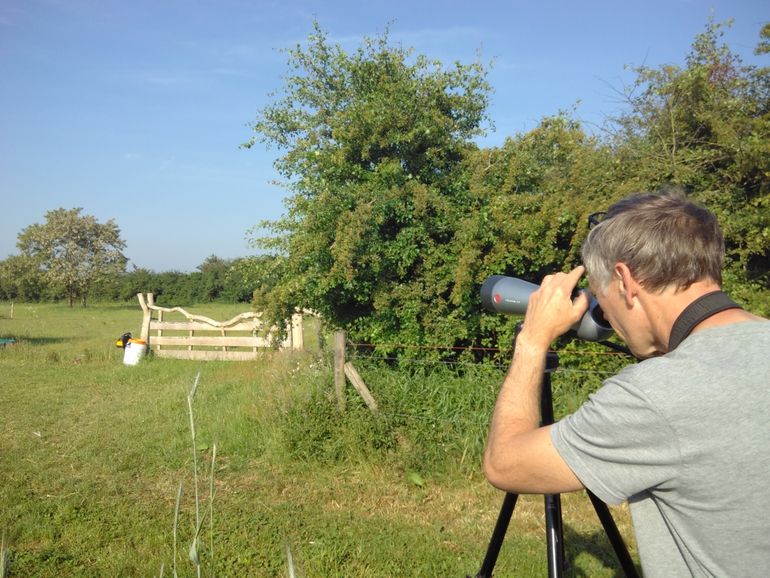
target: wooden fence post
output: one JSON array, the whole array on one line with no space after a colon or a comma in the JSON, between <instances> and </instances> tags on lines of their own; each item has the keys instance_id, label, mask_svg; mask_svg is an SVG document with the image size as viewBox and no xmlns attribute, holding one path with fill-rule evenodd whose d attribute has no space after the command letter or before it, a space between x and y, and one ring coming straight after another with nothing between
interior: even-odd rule
<instances>
[{"instance_id":1,"label":"wooden fence post","mask_svg":"<svg viewBox=\"0 0 770 578\"><path fill-rule=\"evenodd\" d=\"M303 315L300 313L296 313L292 315L291 322L292 349L298 351L304 351L303 322Z\"/></svg>"},{"instance_id":2,"label":"wooden fence post","mask_svg":"<svg viewBox=\"0 0 770 578\"><path fill-rule=\"evenodd\" d=\"M342 413L345 409L346 404L345 395L345 386L346 378L344 369L345 363L345 358L346 336L345 331L339 330L334 332L334 373L335 391L337 399L338 409Z\"/></svg>"},{"instance_id":3,"label":"wooden fence post","mask_svg":"<svg viewBox=\"0 0 770 578\"><path fill-rule=\"evenodd\" d=\"M141 328L140 338L146 342L149 340L149 331L152 313L148 305L148 301L143 293L138 293L137 297L143 312L143 318ZM149 298L152 294L148 294Z\"/></svg>"},{"instance_id":4,"label":"wooden fence post","mask_svg":"<svg viewBox=\"0 0 770 578\"><path fill-rule=\"evenodd\" d=\"M344 370L345 374L359 393L366 404L373 413L376 413L378 408L377 404L360 375L350 362L344 363Z\"/></svg>"}]
</instances>

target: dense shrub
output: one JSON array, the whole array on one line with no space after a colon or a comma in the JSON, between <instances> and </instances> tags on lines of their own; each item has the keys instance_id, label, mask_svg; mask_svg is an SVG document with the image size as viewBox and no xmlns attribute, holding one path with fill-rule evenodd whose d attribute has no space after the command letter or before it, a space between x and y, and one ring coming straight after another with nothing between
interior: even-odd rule
<instances>
[{"instance_id":1,"label":"dense shrub","mask_svg":"<svg viewBox=\"0 0 770 578\"><path fill-rule=\"evenodd\" d=\"M711 23L695 39L683 66L637 67L635 82L626 89L627 111L607 123L606 131L593 136L567 112L545 119L527 134L511 135L501 148L480 149L472 141L483 130L490 89L481 63L445 67L389 43L387 34L365 40L359 50L348 54L317 26L305 45L289 51L287 83L254 121L255 138L284 151L275 164L289 186L288 215L264 226L273 236L257 240L257 246L271 253L268 276L255 278L255 303L276 323L300 306L320 311L331 324L346 329L354 341L381 345L387 343L425 346L422 356L437 357L435 346L497 346L510 342L513 320L481 311L477 289L489 274L506 274L538 282L544 274L576 266L589 214L630 193L675 185L716 213L724 227L727 249L725 286L741 303L760 314L768 315L770 276L770 69L747 66L721 42L722 26ZM770 29L762 31L765 47Z\"/></svg>"}]
</instances>

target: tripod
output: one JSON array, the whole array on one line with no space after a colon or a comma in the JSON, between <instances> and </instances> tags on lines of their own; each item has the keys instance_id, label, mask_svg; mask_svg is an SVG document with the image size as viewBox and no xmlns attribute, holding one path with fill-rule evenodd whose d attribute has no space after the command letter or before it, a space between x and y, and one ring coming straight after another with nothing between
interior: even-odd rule
<instances>
[{"instance_id":1,"label":"tripod","mask_svg":"<svg viewBox=\"0 0 770 578\"><path fill-rule=\"evenodd\" d=\"M560 494L544 495L546 527L548 571L549 578L562 577L565 566L562 516ZM506 493L484 560L476 578L491 578L518 496L512 493ZM587 490L588 495L626 576L636 578L638 574L629 553L606 504L591 492ZM552 352L547 354L546 363L542 384L541 407L541 425L549 425L554 423L553 404L550 375L558 366L558 355Z\"/></svg>"}]
</instances>

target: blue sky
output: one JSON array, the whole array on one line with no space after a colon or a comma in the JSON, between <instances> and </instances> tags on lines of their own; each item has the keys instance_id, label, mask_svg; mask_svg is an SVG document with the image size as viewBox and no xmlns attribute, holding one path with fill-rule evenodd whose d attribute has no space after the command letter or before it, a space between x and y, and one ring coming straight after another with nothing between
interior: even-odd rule
<instances>
[{"instance_id":1,"label":"blue sky","mask_svg":"<svg viewBox=\"0 0 770 578\"><path fill-rule=\"evenodd\" d=\"M191 271L211 254L229 258L249 255L248 231L262 220L281 217L286 191L270 183L278 177L271 164L278 152L258 144L249 151L238 147L252 136L248 125L280 86L287 60L280 50L304 41L316 18L332 40L353 51L363 37L380 34L389 22L391 40L444 62L494 61L489 78L495 91L489 113L497 129L483 140L485 147L500 144L507 137L533 129L543 117L577 106L576 117L593 127L621 108L616 92L633 79L624 65L683 64L691 42L713 16L716 21L735 20L725 40L748 63L769 63L752 56L760 28L770 19L767 3L756 0L518 1L391 0L387 2L267 0L1 0L0 13L0 260L16 252L17 234L28 225L43 222L47 210L78 207L102 221L115 219L127 244L126 254L134 265L151 269Z\"/></svg>"}]
</instances>

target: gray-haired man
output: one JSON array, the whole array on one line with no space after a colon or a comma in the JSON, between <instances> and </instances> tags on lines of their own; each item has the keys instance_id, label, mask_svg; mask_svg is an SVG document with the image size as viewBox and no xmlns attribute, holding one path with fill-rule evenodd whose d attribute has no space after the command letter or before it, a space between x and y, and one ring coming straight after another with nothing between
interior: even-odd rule
<instances>
[{"instance_id":1,"label":"gray-haired man","mask_svg":"<svg viewBox=\"0 0 770 578\"><path fill-rule=\"evenodd\" d=\"M724 242L714 214L678 195L635 195L613 205L589 234L583 246L584 267L545 278L529 300L523 327L517 338L514 357L495 406L485 456L484 473L494 486L515 493L559 493L587 488L609 504L629 501L645 576L755 576L765 574L770 565L770 322L733 305L720 289ZM571 293L586 269L590 287L612 327L641 361L611 378L578 411L550 427L539 427L540 385L548 346L581 318L590 301L584 294L572 301Z\"/></svg>"}]
</instances>

